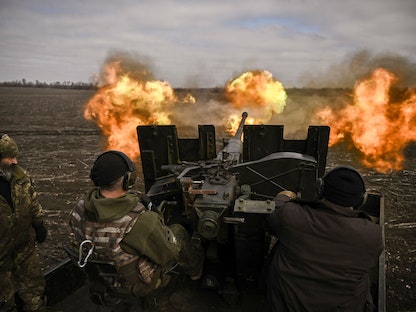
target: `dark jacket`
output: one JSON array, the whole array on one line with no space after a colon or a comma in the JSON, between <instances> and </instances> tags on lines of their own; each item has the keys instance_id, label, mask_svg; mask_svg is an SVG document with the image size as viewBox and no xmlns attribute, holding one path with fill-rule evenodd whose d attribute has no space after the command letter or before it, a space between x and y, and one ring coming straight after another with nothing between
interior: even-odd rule
<instances>
[{"instance_id":1,"label":"dark jacket","mask_svg":"<svg viewBox=\"0 0 416 312\"><path fill-rule=\"evenodd\" d=\"M268 217L271 233L279 239L272 259L268 280L267 311L366 311L367 302L371 302L369 273L375 268L383 248L382 230L380 226L370 221L363 212L333 205L329 207L322 204L308 205L290 201L288 197L283 195L278 195L275 200L277 209Z\"/></svg>"},{"instance_id":2,"label":"dark jacket","mask_svg":"<svg viewBox=\"0 0 416 312\"><path fill-rule=\"evenodd\" d=\"M37 199L37 196L30 178L22 167L16 166L10 184L11 197L13 205L11 206L5 198L0 195L0 270L9 270L27 258L35 249L35 233L32 225L37 225L42 223L42 208Z\"/></svg>"}]
</instances>

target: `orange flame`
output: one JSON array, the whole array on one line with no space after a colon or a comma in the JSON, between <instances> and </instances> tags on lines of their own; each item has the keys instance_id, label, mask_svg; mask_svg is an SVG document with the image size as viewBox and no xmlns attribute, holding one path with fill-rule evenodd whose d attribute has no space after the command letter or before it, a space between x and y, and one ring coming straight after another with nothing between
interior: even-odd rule
<instances>
[{"instance_id":1,"label":"orange flame","mask_svg":"<svg viewBox=\"0 0 416 312\"><path fill-rule=\"evenodd\" d=\"M107 140L107 149L111 149L123 151L134 160L140 155L136 129L138 125L153 124L171 124L172 120L179 121L185 125L192 114L205 117L201 122L210 122L214 119L217 125L220 123L228 128L228 132L234 134L239 126L242 111L246 111L250 114L246 120L246 124L257 122L267 123L273 114L283 112L287 95L281 83L275 80L269 72L263 71L247 72L227 84L226 96L230 101L224 105L197 105L195 110L181 107L181 105L192 105L196 102L194 97L189 93L178 98L171 86L166 82L149 80L145 81L148 76L147 71L143 69L137 73L127 73L123 72L121 61L113 61L103 67L102 82L103 86L97 92L87 103L84 113L84 118L94 121L101 129ZM221 121L217 118L222 113L228 118Z\"/></svg>"},{"instance_id":2,"label":"orange flame","mask_svg":"<svg viewBox=\"0 0 416 312\"><path fill-rule=\"evenodd\" d=\"M240 111L247 111L250 117L246 119L246 124L261 123L267 123L274 114L278 114L282 112L286 104L287 95L281 83L273 78L272 74L267 71L252 71L244 73L235 79L227 83L225 89L226 97L234 108ZM236 114L231 116L228 123L231 127L230 133L235 133L239 124L241 117Z\"/></svg>"},{"instance_id":3,"label":"orange flame","mask_svg":"<svg viewBox=\"0 0 416 312\"><path fill-rule=\"evenodd\" d=\"M113 149L125 152L129 157L133 159L137 158L140 154L137 137L136 128L139 125L150 124L170 124L171 121L169 113L170 109L178 99L176 97L172 88L167 82L157 81L137 81L132 79L126 74L120 76L119 70L117 62L106 66L107 80L112 83L102 88L88 101L84 113L84 118L95 121L107 138L107 149ZM188 96L185 101L192 103L192 97Z\"/></svg>"},{"instance_id":4,"label":"orange flame","mask_svg":"<svg viewBox=\"0 0 416 312\"><path fill-rule=\"evenodd\" d=\"M331 126L330 145L335 144L349 137L357 149L363 153L363 164L372 167L381 172L387 172L391 170L402 170L404 161L404 149L408 143L416 140L416 93L411 90L407 91L405 100L401 102L392 102L389 95L392 84L398 79L392 74L384 69L379 68L372 73L371 77L358 83L354 90L354 100L352 104L339 111L334 111L330 108L326 108L318 112L317 116Z\"/></svg>"}]
</instances>

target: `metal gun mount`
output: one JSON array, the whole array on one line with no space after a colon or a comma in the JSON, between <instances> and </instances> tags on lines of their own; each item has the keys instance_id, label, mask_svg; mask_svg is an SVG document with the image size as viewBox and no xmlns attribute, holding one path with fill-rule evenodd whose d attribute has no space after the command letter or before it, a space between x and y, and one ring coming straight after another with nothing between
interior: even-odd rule
<instances>
[{"instance_id":1,"label":"metal gun mount","mask_svg":"<svg viewBox=\"0 0 416 312\"><path fill-rule=\"evenodd\" d=\"M310 184L323 175L325 170L329 136L329 126L309 126L307 138L303 140L288 140L283 138L284 127L280 125L243 125L248 114L243 112L241 121L235 136L229 139L227 144L217 155L215 129L213 125L198 125L198 138L184 139L178 137L176 126L172 125L156 125L138 126L137 131L140 150L146 191L157 203L165 198L169 198L175 193L176 185L183 177L191 177L193 181L200 181L192 188L206 188L207 177L214 184L228 180L232 176L236 177L238 186L247 185L251 187L251 192L269 198L275 196L278 191L289 189L297 193L301 199L310 199L314 196L315 190L310 188ZM181 189L178 197L182 197Z\"/></svg>"},{"instance_id":2,"label":"metal gun mount","mask_svg":"<svg viewBox=\"0 0 416 312\"><path fill-rule=\"evenodd\" d=\"M210 264L219 266L235 279L241 276L260 276L259 270L262 266L264 257L267 252L268 236L265 230L265 215L274 211L274 203L271 199L281 190L292 190L301 199L315 199L315 181L324 174L325 169L329 135L329 126L309 126L306 140L287 140L283 138L284 127L280 125L244 125L248 113L243 113L241 121L235 135L229 139L226 146L217 154L216 147L215 127L211 125L198 125L198 138L190 139L179 139L175 125L149 125L137 127L146 193L157 206L164 201L175 202L177 205L164 210L166 224L182 223L194 237L201 240L206 250L206 268L209 272Z\"/></svg>"},{"instance_id":3,"label":"metal gun mount","mask_svg":"<svg viewBox=\"0 0 416 312\"><path fill-rule=\"evenodd\" d=\"M283 125L245 125L243 120L239 128L243 132L244 142L241 133L237 132L233 143L216 154L215 129L212 125L199 125L199 138L189 139L178 138L175 126L138 126L137 130L141 153L146 192L159 207L164 207L165 220L169 224L178 222L184 225L195 238L201 241L206 252L202 287L218 289L227 303L234 304L238 300L240 291L244 290L245 298L252 294L261 307L262 293L258 287L265 257L269 251L270 239L265 228L265 216L275 209L273 198L277 192L286 189L296 192L298 197L304 199L313 199L315 195L315 179L322 176L325 170L329 127L309 126L306 140L283 140ZM53 305L66 297L71 306L71 296L78 297L80 293L73 291L85 284L85 274L68 258L44 273L47 282L46 293L49 304ZM380 312L385 311L386 294L385 289L385 258L384 253L380 256L378 265L371 275L374 303ZM368 200L362 209L379 219L379 223L384 232L384 196L369 192ZM202 297L193 298L199 302ZM242 306L247 301L241 300Z\"/></svg>"}]
</instances>

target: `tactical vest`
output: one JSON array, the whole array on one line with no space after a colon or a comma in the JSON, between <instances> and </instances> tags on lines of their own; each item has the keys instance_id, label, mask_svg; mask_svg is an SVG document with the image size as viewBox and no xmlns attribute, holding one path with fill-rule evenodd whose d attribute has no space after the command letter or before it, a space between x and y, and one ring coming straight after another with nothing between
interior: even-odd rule
<instances>
[{"instance_id":1,"label":"tactical vest","mask_svg":"<svg viewBox=\"0 0 416 312\"><path fill-rule=\"evenodd\" d=\"M132 283L137 282L137 277L141 275L140 269L144 264L147 268L152 267L151 273L155 270L157 266L144 256L141 257L127 253L120 247L120 243L126 234L130 232L136 221L141 214L145 212L145 207L139 202L128 214L117 220L109 222L98 222L86 220L85 211L84 200L80 200L71 214L71 223L76 240L79 244L85 240L89 240L93 242L94 248L94 255L100 260L113 262L123 278L124 282ZM152 277L152 273L145 281L141 278L144 283L149 283Z\"/></svg>"}]
</instances>

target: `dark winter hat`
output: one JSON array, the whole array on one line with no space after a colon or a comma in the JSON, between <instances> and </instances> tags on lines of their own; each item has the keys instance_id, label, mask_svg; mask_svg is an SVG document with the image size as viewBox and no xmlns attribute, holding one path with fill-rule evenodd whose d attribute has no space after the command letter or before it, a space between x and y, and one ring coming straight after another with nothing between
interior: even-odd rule
<instances>
[{"instance_id":1,"label":"dark winter hat","mask_svg":"<svg viewBox=\"0 0 416 312\"><path fill-rule=\"evenodd\" d=\"M4 133L0 133L0 159L5 158L12 158L17 157L18 153L19 153L17 144L16 143L9 135Z\"/></svg>"},{"instance_id":2,"label":"dark winter hat","mask_svg":"<svg viewBox=\"0 0 416 312\"><path fill-rule=\"evenodd\" d=\"M364 182L359 172L352 168L346 167L336 167L330 171L322 178L324 183L323 190L323 196L329 201L341 206L348 207L355 207L360 206L365 199L366 191Z\"/></svg>"},{"instance_id":3,"label":"dark winter hat","mask_svg":"<svg viewBox=\"0 0 416 312\"><path fill-rule=\"evenodd\" d=\"M97 157L96 161L94 163L90 173L90 177L96 186L108 185L112 182L125 175L129 168L126 162L120 154L120 152L111 151L107 151Z\"/></svg>"}]
</instances>

